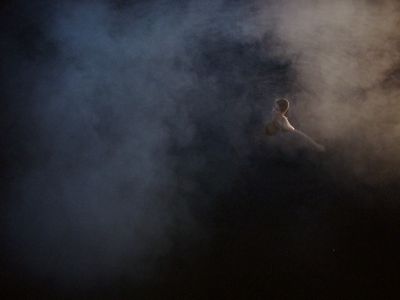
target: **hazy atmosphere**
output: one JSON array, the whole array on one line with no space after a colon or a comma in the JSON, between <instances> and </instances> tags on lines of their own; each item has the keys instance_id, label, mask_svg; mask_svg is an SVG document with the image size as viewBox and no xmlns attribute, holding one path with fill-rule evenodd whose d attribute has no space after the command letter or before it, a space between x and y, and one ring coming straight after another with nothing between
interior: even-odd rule
<instances>
[{"instance_id":1,"label":"hazy atmosphere","mask_svg":"<svg viewBox=\"0 0 400 300\"><path fill-rule=\"evenodd\" d=\"M397 1L240 0L190 1L159 0L142 1L5 1L0 7L1 41L1 121L2 139L0 148L3 168L1 179L1 299L276 299L383 299L385 295L393 295L400 259L399 225L400 193L396 186L400 177L400 5ZM325 152L319 153L301 147L289 138L267 137L263 132L274 102L279 97L289 98L291 105L288 116L292 124L325 146Z\"/></svg>"}]
</instances>

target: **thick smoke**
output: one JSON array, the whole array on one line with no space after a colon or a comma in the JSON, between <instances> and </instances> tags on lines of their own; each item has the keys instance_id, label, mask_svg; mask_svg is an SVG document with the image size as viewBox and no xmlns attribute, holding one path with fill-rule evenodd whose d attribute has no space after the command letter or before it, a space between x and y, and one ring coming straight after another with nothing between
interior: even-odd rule
<instances>
[{"instance_id":1,"label":"thick smoke","mask_svg":"<svg viewBox=\"0 0 400 300\"><path fill-rule=\"evenodd\" d=\"M300 1L281 1L277 4L264 6L261 13L261 22L274 33L277 43L275 50L278 55L290 59L296 74L293 97L296 105L295 111L301 127L327 144L328 150L335 153L333 159L337 165L341 165L361 180L372 183L387 183L399 178L400 114L400 84L399 80L400 48L399 40L400 8L398 1L313 1L304 0Z\"/></svg>"},{"instance_id":2,"label":"thick smoke","mask_svg":"<svg viewBox=\"0 0 400 300\"><path fill-rule=\"evenodd\" d=\"M198 220L222 193L229 191L240 168L254 149L254 133L262 130L263 118L276 96L288 95L293 101L292 116L296 126L315 137L327 146L326 167L333 172L338 171L338 162L348 171L369 182L390 182L399 176L399 54L399 8L395 1L257 1L211 1L145 1L135 4L107 1L82 1L48 5L46 17L42 24L39 47L45 48L46 59L21 58L20 64L34 83L29 92L29 103L32 134L27 144L32 161L18 184L19 198L10 205L8 217L9 247L22 270L36 278L69 284L78 282L83 285L115 279L122 274L137 278L146 277L160 258L182 240L186 242L201 231ZM266 178L274 173L266 170Z\"/></svg>"},{"instance_id":3,"label":"thick smoke","mask_svg":"<svg viewBox=\"0 0 400 300\"><path fill-rule=\"evenodd\" d=\"M261 72L254 72L255 63L269 65L268 57L262 58L254 39L244 29L243 23L251 8L238 4L227 6L221 1L190 2L183 4L159 1L117 5L107 1L100 2L84 1L49 6L41 28L41 46L47 49L45 60L28 60L27 65L32 68L35 82L31 97L34 141L31 137L33 164L18 185L21 200L11 206L9 214L11 249L24 271L29 270L35 278L70 284L77 280L83 284L100 279L112 279L123 274L144 278L156 260L174 246L174 236L189 236L198 230L192 210L207 206L219 192L228 190L237 168L236 158L247 156L252 137L245 134L252 131L251 121L262 115L256 111L264 95L251 92L258 85ZM262 79L262 83L272 92L277 89L267 85L274 80Z\"/></svg>"}]
</instances>

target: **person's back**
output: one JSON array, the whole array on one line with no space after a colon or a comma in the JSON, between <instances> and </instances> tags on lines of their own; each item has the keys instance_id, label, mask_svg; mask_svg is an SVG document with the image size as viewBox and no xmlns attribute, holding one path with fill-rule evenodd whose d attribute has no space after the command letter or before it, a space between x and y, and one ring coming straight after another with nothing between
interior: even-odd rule
<instances>
[{"instance_id":1,"label":"person's back","mask_svg":"<svg viewBox=\"0 0 400 300\"><path fill-rule=\"evenodd\" d=\"M290 123L285 115L278 113L273 117L273 121L279 129L281 131L294 131L295 129Z\"/></svg>"},{"instance_id":2,"label":"person's back","mask_svg":"<svg viewBox=\"0 0 400 300\"><path fill-rule=\"evenodd\" d=\"M286 115L288 111L289 107L289 101L283 98L282 98L275 101L275 106L274 106L272 111L273 115L272 117L272 121L266 125L265 132L268 135L274 135L280 132L283 132L294 131L295 129L290 123L287 118Z\"/></svg>"}]
</instances>

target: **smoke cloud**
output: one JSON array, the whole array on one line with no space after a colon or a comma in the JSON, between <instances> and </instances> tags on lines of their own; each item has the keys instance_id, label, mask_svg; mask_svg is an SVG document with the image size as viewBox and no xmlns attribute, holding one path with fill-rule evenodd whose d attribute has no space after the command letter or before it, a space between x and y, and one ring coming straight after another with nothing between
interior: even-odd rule
<instances>
[{"instance_id":1,"label":"smoke cloud","mask_svg":"<svg viewBox=\"0 0 400 300\"><path fill-rule=\"evenodd\" d=\"M397 1L306 1L285 1L264 6L261 13L261 24L264 19L268 20L265 25L273 32L276 39L276 54L290 60L295 73L293 98L295 102L295 111L301 128L315 136L328 145L335 154L332 160L337 165L346 165L345 169L363 181L376 184L392 182L399 177L399 119L399 67L400 63L399 42L400 7Z\"/></svg>"},{"instance_id":2,"label":"smoke cloud","mask_svg":"<svg viewBox=\"0 0 400 300\"><path fill-rule=\"evenodd\" d=\"M122 274L136 278L146 278L163 255L179 244L201 234L201 219L222 193L230 190L249 156L258 149L254 141L276 96L288 96L293 102L291 117L295 125L327 146L323 167L332 172L345 172L367 183L390 183L400 177L399 32L400 8L396 1L242 1L222 1L146 1L138 2L86 1L45 4L46 9L32 14L40 18L30 55L25 56L11 47L5 50L12 58L21 82L30 82L29 92L23 93L14 86L9 87L9 94L25 101L24 114L30 117L18 123L30 134L24 143L26 164L16 183L18 194L8 208L8 246L15 258L15 264L36 278L53 280L58 284L89 286L115 279ZM267 169L265 176L273 176L275 170Z\"/></svg>"},{"instance_id":3,"label":"smoke cloud","mask_svg":"<svg viewBox=\"0 0 400 300\"><path fill-rule=\"evenodd\" d=\"M265 89L279 95L279 88L271 86L286 75L285 64L263 55L261 46L241 27L252 8L239 3L230 6L222 1L175 3L161 1L126 3L80 1L46 5L34 39L30 56L21 58L21 73L29 68L29 76L20 79L33 82L29 97L30 103L26 110L32 123L23 125L31 134L23 146L29 147L29 164L16 184L20 199L12 204L8 214L10 249L21 268L40 280L51 280L61 285L78 283L83 286L111 280L123 274L129 277L146 278L158 258L173 248L177 236L187 238L199 229L195 216L205 210L220 192L228 190L239 164L237 158L248 155L252 138L245 132L251 132L262 114L256 110L263 105ZM269 79L258 79L280 64L283 69ZM255 64L266 69L254 73ZM258 94L251 92L258 88Z\"/></svg>"}]
</instances>

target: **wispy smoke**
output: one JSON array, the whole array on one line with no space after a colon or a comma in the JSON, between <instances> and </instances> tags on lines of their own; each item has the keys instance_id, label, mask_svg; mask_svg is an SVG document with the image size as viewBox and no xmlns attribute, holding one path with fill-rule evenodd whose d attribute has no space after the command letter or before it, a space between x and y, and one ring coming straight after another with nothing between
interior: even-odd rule
<instances>
[{"instance_id":1,"label":"wispy smoke","mask_svg":"<svg viewBox=\"0 0 400 300\"><path fill-rule=\"evenodd\" d=\"M11 249L16 257L20 257L23 268L28 267L36 278L53 278L57 282L69 283L78 280L83 284L99 279L112 278L124 273L136 277L144 277L158 257L173 246L174 236L192 235L196 227L192 209L208 205L219 192L228 190L237 167L236 158L247 156L252 138L245 133L252 132L251 126L262 114L257 111L267 89L275 94L279 87L272 87L279 76L284 77L285 65L270 79L260 79L266 71L255 71L254 66L280 65L262 54L254 38L243 29L252 7L236 4L227 6L221 1L195 1L182 4L160 1L119 6L109 1L97 2L84 1L51 6L41 29L41 46L46 47L48 56L40 62L28 60L27 65L34 66L35 85L32 94L35 140L31 140L34 164L19 185L21 200L13 205L10 214ZM261 84L267 87L260 87L257 95L253 89Z\"/></svg>"},{"instance_id":2,"label":"wispy smoke","mask_svg":"<svg viewBox=\"0 0 400 300\"><path fill-rule=\"evenodd\" d=\"M38 46L46 48L46 59L38 60L27 58L28 74L34 75L34 87L29 96L34 135L31 139L33 161L19 186L20 200L12 204L9 216L10 247L24 269L29 269L35 277L50 278L62 282L95 282L128 273L132 276L145 276L159 257L173 247L176 235L188 236L197 229L193 210L205 208L221 192L229 190L240 164L252 150L254 132L262 127L262 118L275 97L289 93L294 103L292 112L297 126L324 143L328 147L327 168L340 161L344 168L371 182L388 182L400 176L399 66L399 5L394 1L260 1L255 4L244 1L190 1L189 2L153 1L135 4L83 1L49 6Z\"/></svg>"},{"instance_id":3,"label":"wispy smoke","mask_svg":"<svg viewBox=\"0 0 400 300\"><path fill-rule=\"evenodd\" d=\"M400 83L398 74L400 63L400 34L398 29L400 22L400 7L398 1L303 1L280 1L279 4L262 5L260 22L273 32L277 42L276 53L291 60L296 76L292 95L296 105L295 112L301 127L319 138L331 148L340 164L360 178L369 182L390 182L399 177L400 117Z\"/></svg>"}]
</instances>

